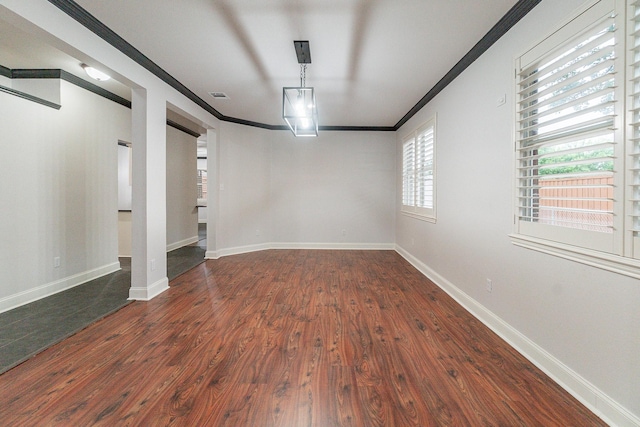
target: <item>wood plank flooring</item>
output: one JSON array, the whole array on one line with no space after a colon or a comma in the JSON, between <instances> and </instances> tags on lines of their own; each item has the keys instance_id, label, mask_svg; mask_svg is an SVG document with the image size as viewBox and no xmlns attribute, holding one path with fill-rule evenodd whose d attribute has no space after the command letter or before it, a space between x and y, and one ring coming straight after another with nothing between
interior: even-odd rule
<instances>
[{"instance_id":1,"label":"wood plank flooring","mask_svg":"<svg viewBox=\"0 0 640 427\"><path fill-rule=\"evenodd\" d=\"M334 251L272 250L207 261L171 282L171 289L149 302L135 302L0 376L0 425L55 425L304 426L601 426L605 424L392 251Z\"/></svg>"}]
</instances>

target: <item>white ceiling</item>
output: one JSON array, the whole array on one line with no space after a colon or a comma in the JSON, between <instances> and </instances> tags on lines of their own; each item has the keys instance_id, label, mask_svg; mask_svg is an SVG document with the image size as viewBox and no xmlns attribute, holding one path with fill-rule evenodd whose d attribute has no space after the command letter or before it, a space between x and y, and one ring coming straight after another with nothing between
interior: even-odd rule
<instances>
[{"instance_id":1,"label":"white ceiling","mask_svg":"<svg viewBox=\"0 0 640 427\"><path fill-rule=\"evenodd\" d=\"M89 78L81 67L81 61L56 49L42 41L38 36L24 31L7 22L0 20L0 65L12 69L61 69L100 86L109 91L126 99L130 99L130 89L116 81L112 79L105 82L98 82Z\"/></svg>"},{"instance_id":2,"label":"white ceiling","mask_svg":"<svg viewBox=\"0 0 640 427\"><path fill-rule=\"evenodd\" d=\"M516 0L171 0L137 0L133 1L75 0L78 4L225 116L273 125L283 125L281 117L282 87L299 85L300 72L292 40L309 40L312 62L307 70L307 86L315 86L320 125L341 126L393 126L516 4ZM34 49L28 45L37 42L34 37L20 32L9 35L4 24L0 24L0 64L10 68L61 68L73 73L81 73L77 61L64 55L59 56L42 46ZM231 100L216 100L208 94L212 91L225 92Z\"/></svg>"}]
</instances>

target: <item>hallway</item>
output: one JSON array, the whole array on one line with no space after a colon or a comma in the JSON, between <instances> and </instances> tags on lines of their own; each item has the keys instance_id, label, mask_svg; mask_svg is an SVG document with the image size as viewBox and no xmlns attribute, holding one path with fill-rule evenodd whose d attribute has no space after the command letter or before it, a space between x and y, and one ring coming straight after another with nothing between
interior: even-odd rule
<instances>
[{"instance_id":1,"label":"hallway","mask_svg":"<svg viewBox=\"0 0 640 427\"><path fill-rule=\"evenodd\" d=\"M67 290L0 314L0 374L30 358L54 344L76 333L96 321L118 310L131 302L127 300L131 279L131 258L120 258L121 270ZM204 254L206 250L206 224L199 224L198 242L167 253L167 276L172 280L204 261Z\"/></svg>"}]
</instances>

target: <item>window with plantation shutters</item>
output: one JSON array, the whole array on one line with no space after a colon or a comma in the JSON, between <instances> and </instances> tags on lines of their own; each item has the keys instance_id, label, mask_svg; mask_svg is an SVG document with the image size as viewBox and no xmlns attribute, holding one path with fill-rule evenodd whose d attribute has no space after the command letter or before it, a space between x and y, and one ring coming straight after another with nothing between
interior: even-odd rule
<instances>
[{"instance_id":1,"label":"window with plantation shutters","mask_svg":"<svg viewBox=\"0 0 640 427\"><path fill-rule=\"evenodd\" d=\"M640 0L602 0L586 3L580 12L550 36L516 60L516 156L515 231L511 236L514 244L548 253L634 277L640 277Z\"/></svg>"},{"instance_id":2,"label":"window with plantation shutters","mask_svg":"<svg viewBox=\"0 0 640 427\"><path fill-rule=\"evenodd\" d=\"M409 135L403 140L402 153L403 158L402 175L403 180L402 191L402 211L410 215L414 215L423 219L435 221L435 117Z\"/></svg>"},{"instance_id":3,"label":"window with plantation shutters","mask_svg":"<svg viewBox=\"0 0 640 427\"><path fill-rule=\"evenodd\" d=\"M623 66L616 51L618 30L613 9L595 7L586 13L591 17L588 25L584 26L584 18L574 34L560 44L525 63L522 57L517 65L517 194L516 219L519 233L610 252L614 251L614 230L620 203L614 196L620 163L617 159L621 148L619 124L621 98L618 79Z\"/></svg>"}]
</instances>

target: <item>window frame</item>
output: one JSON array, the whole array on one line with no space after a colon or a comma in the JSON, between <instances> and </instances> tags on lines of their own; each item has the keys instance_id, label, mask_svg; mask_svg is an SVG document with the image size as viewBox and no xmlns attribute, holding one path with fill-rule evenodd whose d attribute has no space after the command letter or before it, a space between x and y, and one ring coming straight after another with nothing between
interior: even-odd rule
<instances>
[{"instance_id":1,"label":"window frame","mask_svg":"<svg viewBox=\"0 0 640 427\"><path fill-rule=\"evenodd\" d=\"M432 223L436 223L436 211L437 179L436 166L437 136L436 115L434 114L431 118L404 136L401 140L401 145L402 153L401 158L402 162L401 169L401 214ZM420 140L422 135L430 131L432 134L431 143L431 167L425 170L431 171L431 186L424 191L431 191L431 207L417 206L419 189L426 187L417 185L419 173L425 169L417 167L416 153L419 151L417 145ZM405 148L408 144L413 144L413 162L411 169L412 173L411 177L404 175L407 168ZM407 182L407 177L412 179L413 185L411 200L414 204L405 204L405 186Z\"/></svg>"},{"instance_id":2,"label":"window frame","mask_svg":"<svg viewBox=\"0 0 640 427\"><path fill-rule=\"evenodd\" d=\"M639 110L640 96L637 92L640 85L640 67L637 63L640 56L640 37L631 35L640 25L640 17L632 23L634 6L634 0L594 0L585 4L544 39L515 60L516 70L514 77L514 141L514 219L513 231L509 236L514 245L567 259L627 276L640 278L640 230L635 229L631 217L640 218L640 203L636 199L633 188L639 187L640 172L635 172L640 157L638 147L632 140L640 140ZM617 91L615 97L620 106L616 108L615 119L616 162L614 166L614 226L610 249L604 251L597 243L581 241L579 237L567 239L559 238L556 231L565 227L547 226L546 233L530 233L519 221L519 165L518 124L519 116L517 101L519 60L526 55L539 58L561 47L567 47L576 34L596 22L593 17L614 11L616 30L616 81ZM563 38L561 43L554 42L559 38Z\"/></svg>"}]
</instances>

